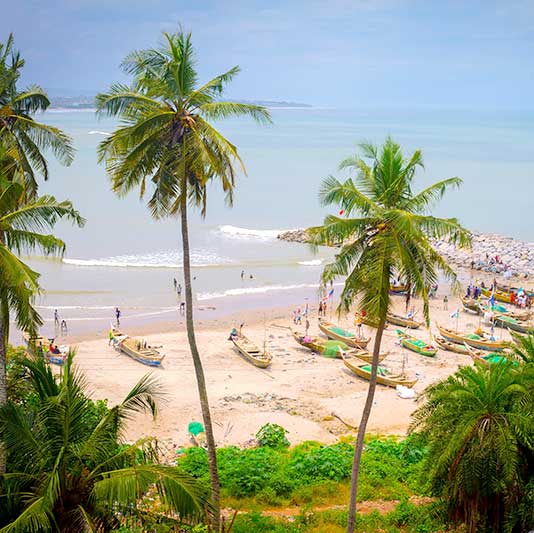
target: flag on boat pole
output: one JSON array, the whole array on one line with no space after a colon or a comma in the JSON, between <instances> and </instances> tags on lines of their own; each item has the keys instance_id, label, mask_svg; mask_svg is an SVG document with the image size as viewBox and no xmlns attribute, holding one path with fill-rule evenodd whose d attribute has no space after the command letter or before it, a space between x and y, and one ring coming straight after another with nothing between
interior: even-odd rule
<instances>
[{"instance_id":1,"label":"flag on boat pole","mask_svg":"<svg viewBox=\"0 0 534 533\"><path fill-rule=\"evenodd\" d=\"M333 288L329 291L328 296L328 298L332 298L334 294L334 288Z\"/></svg>"}]
</instances>

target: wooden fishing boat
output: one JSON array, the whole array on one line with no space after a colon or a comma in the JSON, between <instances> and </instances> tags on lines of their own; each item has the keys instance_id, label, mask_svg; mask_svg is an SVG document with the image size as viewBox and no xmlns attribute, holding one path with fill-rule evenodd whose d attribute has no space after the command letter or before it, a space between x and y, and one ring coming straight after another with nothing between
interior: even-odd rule
<instances>
[{"instance_id":1,"label":"wooden fishing boat","mask_svg":"<svg viewBox=\"0 0 534 533\"><path fill-rule=\"evenodd\" d=\"M63 365L67 358L70 347L65 345L58 346L59 353L52 353L50 350L50 344L53 343L53 338L50 339L39 335L30 337L30 336L24 333L23 337L27 345L27 351L34 356L43 356L47 362L58 365Z\"/></svg>"},{"instance_id":2,"label":"wooden fishing boat","mask_svg":"<svg viewBox=\"0 0 534 533\"><path fill-rule=\"evenodd\" d=\"M512 291L496 290L494 294L495 300L500 301L506 303L512 303L515 292ZM490 298L492 294L492 290L487 288L482 288L481 291L482 294L487 297Z\"/></svg>"},{"instance_id":3,"label":"wooden fishing boat","mask_svg":"<svg viewBox=\"0 0 534 533\"><path fill-rule=\"evenodd\" d=\"M458 333L451 329L446 328L436 324L441 336L447 340L459 344L467 344L475 348L490 351L501 351L510 345L510 343L506 341L496 341L476 334L464 333Z\"/></svg>"},{"instance_id":4,"label":"wooden fishing boat","mask_svg":"<svg viewBox=\"0 0 534 533\"><path fill-rule=\"evenodd\" d=\"M362 323L370 327L377 328L378 328L378 321L376 321L372 319L368 316L367 315L363 317L362 318ZM387 323L386 326L384 327L387 327Z\"/></svg>"},{"instance_id":5,"label":"wooden fishing boat","mask_svg":"<svg viewBox=\"0 0 534 533\"><path fill-rule=\"evenodd\" d=\"M464 355L470 355L465 345L458 344L447 340L440 336L435 336L434 339L437 345L444 350L453 352L458 353Z\"/></svg>"},{"instance_id":6,"label":"wooden fishing boat","mask_svg":"<svg viewBox=\"0 0 534 533\"><path fill-rule=\"evenodd\" d=\"M477 299L462 297L461 299L462 305L465 311L479 315L483 313L481 313L480 305L480 301Z\"/></svg>"},{"instance_id":7,"label":"wooden fishing boat","mask_svg":"<svg viewBox=\"0 0 534 533\"><path fill-rule=\"evenodd\" d=\"M395 295L404 295L408 292L408 287L405 285L390 285L390 291L389 289L390 294Z\"/></svg>"},{"instance_id":8,"label":"wooden fishing boat","mask_svg":"<svg viewBox=\"0 0 534 533\"><path fill-rule=\"evenodd\" d=\"M510 352L489 352L481 350L478 350L466 344L465 347L468 353L472 358L473 360L481 363L485 365L495 364L507 359L506 355Z\"/></svg>"},{"instance_id":9,"label":"wooden fishing boat","mask_svg":"<svg viewBox=\"0 0 534 533\"><path fill-rule=\"evenodd\" d=\"M396 330L397 335L399 336L400 340L402 346L421 355L429 357L434 357L437 352L437 348L423 341L400 330Z\"/></svg>"},{"instance_id":10,"label":"wooden fishing boat","mask_svg":"<svg viewBox=\"0 0 534 533\"><path fill-rule=\"evenodd\" d=\"M333 323L322 319L319 319L319 328L328 338L341 341L354 348L365 349L371 338L358 337L354 333L347 331Z\"/></svg>"},{"instance_id":11,"label":"wooden fishing boat","mask_svg":"<svg viewBox=\"0 0 534 533\"><path fill-rule=\"evenodd\" d=\"M531 322L524 321L518 320L512 317L505 315L495 315L493 319L494 324L498 326L506 329L510 329L516 332L524 334L530 334L534 333L534 328Z\"/></svg>"},{"instance_id":12,"label":"wooden fishing boat","mask_svg":"<svg viewBox=\"0 0 534 533\"><path fill-rule=\"evenodd\" d=\"M327 340L320 337L307 337L298 333L298 332L293 331L293 336L297 343L309 349L326 357L337 358L341 359L343 353L349 353L367 362L372 362L372 353L366 350L351 348L345 343L341 341ZM379 363L388 355L386 354L379 354Z\"/></svg>"},{"instance_id":13,"label":"wooden fishing boat","mask_svg":"<svg viewBox=\"0 0 534 533\"><path fill-rule=\"evenodd\" d=\"M418 378L411 378L403 373L396 374L384 367L378 366L377 383L395 388L398 384L410 388L416 384ZM366 380L370 380L371 374L371 364L362 362L359 358L348 353L343 355L343 361L346 367L358 376Z\"/></svg>"},{"instance_id":14,"label":"wooden fishing boat","mask_svg":"<svg viewBox=\"0 0 534 533\"><path fill-rule=\"evenodd\" d=\"M392 324L412 329L418 329L423 324L417 321L412 318L405 317L392 313L387 313L387 321Z\"/></svg>"},{"instance_id":15,"label":"wooden fishing boat","mask_svg":"<svg viewBox=\"0 0 534 533\"><path fill-rule=\"evenodd\" d=\"M133 359L143 364L151 366L160 366L165 356L163 355L156 349L147 345L145 341L131 337L112 326L112 335L111 339L115 349L127 355Z\"/></svg>"},{"instance_id":16,"label":"wooden fishing boat","mask_svg":"<svg viewBox=\"0 0 534 533\"><path fill-rule=\"evenodd\" d=\"M531 312L527 310L512 310L503 305L496 304L492 306L485 302L480 302L479 305L480 314L483 314L487 312L491 312L496 314L503 315L522 321L528 321L531 317Z\"/></svg>"},{"instance_id":17,"label":"wooden fishing boat","mask_svg":"<svg viewBox=\"0 0 534 533\"><path fill-rule=\"evenodd\" d=\"M266 368L271 364L272 356L269 352L264 349L260 349L257 345L245 336L243 334L232 336L231 339L238 351L244 358L246 360L255 366L261 368Z\"/></svg>"}]
</instances>

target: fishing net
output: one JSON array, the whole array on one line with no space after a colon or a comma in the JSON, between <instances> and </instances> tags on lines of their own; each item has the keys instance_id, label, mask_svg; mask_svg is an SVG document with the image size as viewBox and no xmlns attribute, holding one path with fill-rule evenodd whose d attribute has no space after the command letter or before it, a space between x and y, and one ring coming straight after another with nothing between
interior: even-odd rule
<instances>
[{"instance_id":1,"label":"fishing net","mask_svg":"<svg viewBox=\"0 0 534 533\"><path fill-rule=\"evenodd\" d=\"M335 358L340 356L340 352L347 351L348 347L345 343L338 341L328 340L330 341L325 341L324 345L323 356L328 357Z\"/></svg>"},{"instance_id":2,"label":"fishing net","mask_svg":"<svg viewBox=\"0 0 534 533\"><path fill-rule=\"evenodd\" d=\"M377 370L377 374L381 376L387 376L389 373L387 369L383 367L378 366ZM372 369L372 366L370 365L366 365L360 368L370 373Z\"/></svg>"},{"instance_id":3,"label":"fishing net","mask_svg":"<svg viewBox=\"0 0 534 533\"><path fill-rule=\"evenodd\" d=\"M355 334L347 331L339 327L333 327L332 326L331 331L339 335L344 337L351 338L355 337Z\"/></svg>"}]
</instances>

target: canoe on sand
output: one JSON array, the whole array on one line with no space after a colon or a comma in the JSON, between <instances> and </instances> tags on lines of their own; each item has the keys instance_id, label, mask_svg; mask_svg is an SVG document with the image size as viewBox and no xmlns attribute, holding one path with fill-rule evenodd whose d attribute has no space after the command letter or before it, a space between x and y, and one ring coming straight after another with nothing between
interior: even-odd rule
<instances>
[{"instance_id":1,"label":"canoe on sand","mask_svg":"<svg viewBox=\"0 0 534 533\"><path fill-rule=\"evenodd\" d=\"M507 359L506 354L508 352L489 352L475 349L467 344L465 346L468 353L474 361L477 361L485 365L496 364L502 361Z\"/></svg>"},{"instance_id":2,"label":"canoe on sand","mask_svg":"<svg viewBox=\"0 0 534 533\"><path fill-rule=\"evenodd\" d=\"M115 349L127 355L133 359L143 364L150 366L160 366L165 356L155 349L146 345L146 342L129 336L123 333L116 328L112 328L113 339L112 339Z\"/></svg>"},{"instance_id":3,"label":"canoe on sand","mask_svg":"<svg viewBox=\"0 0 534 533\"><path fill-rule=\"evenodd\" d=\"M418 378L410 378L404 374L395 374L385 367L378 366L377 383L395 388L398 384L410 388L416 384ZM349 354L343 354L343 361L345 366L355 374L363 379L370 380L371 374L371 364L362 362L360 359Z\"/></svg>"},{"instance_id":4,"label":"canoe on sand","mask_svg":"<svg viewBox=\"0 0 534 533\"><path fill-rule=\"evenodd\" d=\"M399 336L400 340L402 346L421 355L429 357L434 357L437 352L437 348L413 336L409 335L404 332L400 330L396 330L397 335Z\"/></svg>"},{"instance_id":5,"label":"canoe on sand","mask_svg":"<svg viewBox=\"0 0 534 533\"><path fill-rule=\"evenodd\" d=\"M442 337L451 342L454 342L458 344L466 344L472 347L489 351L501 351L510 345L508 341L493 341L488 338L472 333L458 333L451 329L446 328L436 324L439 331Z\"/></svg>"},{"instance_id":6,"label":"canoe on sand","mask_svg":"<svg viewBox=\"0 0 534 533\"><path fill-rule=\"evenodd\" d=\"M24 333L23 337L27 345L27 349L29 353L35 356L43 356L47 362L58 365L62 365L65 363L70 347L65 345L60 346L59 349L60 353L58 354L50 352L49 346L53 340L39 335L32 337Z\"/></svg>"},{"instance_id":7,"label":"canoe on sand","mask_svg":"<svg viewBox=\"0 0 534 533\"><path fill-rule=\"evenodd\" d=\"M417 321L412 318L405 317L392 313L387 313L387 321L392 324L412 329L418 329L423 324Z\"/></svg>"},{"instance_id":8,"label":"canoe on sand","mask_svg":"<svg viewBox=\"0 0 534 533\"><path fill-rule=\"evenodd\" d=\"M293 331L293 336L297 343L309 349L326 357L337 358L341 359L343 353L349 353L367 362L372 362L372 354L366 350L348 347L348 345L341 341L328 340L318 337L305 336ZM387 354L379 354L379 363L385 358Z\"/></svg>"},{"instance_id":9,"label":"canoe on sand","mask_svg":"<svg viewBox=\"0 0 534 533\"><path fill-rule=\"evenodd\" d=\"M437 345L441 348L447 351L458 353L464 355L470 355L465 345L459 344L449 341L444 338L440 336L436 336L434 339Z\"/></svg>"},{"instance_id":10,"label":"canoe on sand","mask_svg":"<svg viewBox=\"0 0 534 533\"><path fill-rule=\"evenodd\" d=\"M371 338L360 338L355 334L342 328L331 322L320 319L319 322L319 328L329 339L345 342L349 346L356 348L365 349Z\"/></svg>"},{"instance_id":11,"label":"canoe on sand","mask_svg":"<svg viewBox=\"0 0 534 533\"><path fill-rule=\"evenodd\" d=\"M518 320L510 316L504 315L496 315L493 319L494 324L502 328L510 329L516 332L524 334L530 333L534 333L534 328L531 322L524 321Z\"/></svg>"},{"instance_id":12,"label":"canoe on sand","mask_svg":"<svg viewBox=\"0 0 534 533\"><path fill-rule=\"evenodd\" d=\"M272 359L272 355L265 350L261 349L252 341L243 335L236 335L231 339L238 351L247 361L260 368L267 368L271 363Z\"/></svg>"}]
</instances>

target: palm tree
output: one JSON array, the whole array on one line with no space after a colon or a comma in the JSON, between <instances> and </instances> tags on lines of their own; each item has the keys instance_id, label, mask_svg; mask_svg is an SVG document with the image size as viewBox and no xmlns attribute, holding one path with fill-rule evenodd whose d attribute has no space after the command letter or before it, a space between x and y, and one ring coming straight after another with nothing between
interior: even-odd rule
<instances>
[{"instance_id":1,"label":"palm tree","mask_svg":"<svg viewBox=\"0 0 534 533\"><path fill-rule=\"evenodd\" d=\"M153 377L147 375L137 383L122 402L110 409L98 410L88 396L85 378L74 366L72 352L68 357L62 372L57 379L42 356L25 360L33 400L29 406L9 402L0 408L0 426L3 443L7 451L10 473L4 476L3 509L11 509L11 514L3 524L2 533L57 531L61 532L108 531L120 527L122 517L132 517L141 523L157 513L141 500L148 491L158 495L161 506L160 514L168 524L178 524L185 519L199 522L206 511L210 512L208 498L194 479L173 467L158 464L155 443L149 440L140 441L130 446L123 445L123 434L126 422L135 414L141 412L157 413L157 402L163 391Z\"/></svg>"},{"instance_id":2,"label":"palm tree","mask_svg":"<svg viewBox=\"0 0 534 533\"><path fill-rule=\"evenodd\" d=\"M214 179L221 184L228 203L232 203L237 167L245 171L235 146L212 125L211 121L229 117L250 116L261 123L270 121L269 113L261 106L218 100L227 85L240 70L237 66L202 85L198 85L191 35L180 32L175 34L165 34L162 48L136 51L127 56L121 67L133 77L133 86L113 85L108 93L97 95L98 113L121 117L122 125L101 144L99 151L100 161L105 160L114 191L121 196L139 185L141 197L145 192L148 178L152 184L152 193L148 205L154 218L180 215L183 256L187 334L194 365L207 441L213 504L215 508L214 530L219 530L219 485L216 461L215 446L203 368L195 339L188 225L188 205L200 207L202 216L206 214L207 184Z\"/></svg>"},{"instance_id":3,"label":"palm tree","mask_svg":"<svg viewBox=\"0 0 534 533\"><path fill-rule=\"evenodd\" d=\"M6 382L6 353L9 330L9 322L11 313L18 328L33 334L42 323L41 318L33 306L33 297L39 291L38 274L16 256L23 251L31 252L37 249L47 255L51 254L60 255L64 252L65 244L60 239L42 232L52 229L59 219L64 218L82 227L84 220L68 201L58 202L53 196L44 196L31 200L24 201L24 188L21 184L7 181L1 174L4 167L0 167L0 270L1 274L0 279L0 406L7 402ZM5 466L2 454L0 452L0 473L4 471ZM7 159L2 153L0 144L0 161Z\"/></svg>"},{"instance_id":4,"label":"palm tree","mask_svg":"<svg viewBox=\"0 0 534 533\"><path fill-rule=\"evenodd\" d=\"M21 183L24 187L26 199L36 198L38 189L37 175L41 174L45 181L49 176L48 166L43 152L49 149L62 164L68 165L72 162L74 153L70 138L57 128L36 121L32 115L47 109L51 102L45 92L38 86L31 86L22 91L18 90L17 85L24 63L18 51L14 50L14 42L13 35L9 35L6 43L0 43L0 141L12 162L8 173L3 173L7 179Z\"/></svg>"},{"instance_id":5,"label":"palm tree","mask_svg":"<svg viewBox=\"0 0 534 533\"><path fill-rule=\"evenodd\" d=\"M428 440L428 452L425 471L435 494L442 497L449 510L452 521L466 523L469 531L511 531L515 520L520 519L515 512L525 494L524 488L528 480L530 458L530 475L532 475L534 443L532 376L527 381L523 364L518 368L514 362L504 360L496 364L487 366L463 367L447 379L431 386L424 392L425 403L414 413L411 430L420 430Z\"/></svg>"},{"instance_id":6,"label":"palm tree","mask_svg":"<svg viewBox=\"0 0 534 533\"><path fill-rule=\"evenodd\" d=\"M354 532L359 469L364 437L375 393L379 351L387 314L390 306L390 278L397 273L423 300L424 315L428 324L428 288L437 281L438 269L453 281L456 276L447 263L432 247L431 238L444 239L462 246L470 243L470 236L455 219L437 218L426 214L431 206L451 187L458 187L462 181L458 178L450 178L436 183L417 193L412 190L415 171L423 165L421 152L417 149L409 159L404 158L399 145L388 137L381 149L371 144L361 144L362 156L351 157L341 163L340 168L355 171L355 177L342 182L331 176L324 180L320 193L322 205L335 205L341 207L340 216L326 216L323 226L309 229L315 244L342 245L333 262L325 267L322 281L327 282L339 277L345 278L338 313L348 312L357 300L359 307L378 325L374 345L371 377L367 397L358 431L352 474L348 526L348 533Z\"/></svg>"}]
</instances>

